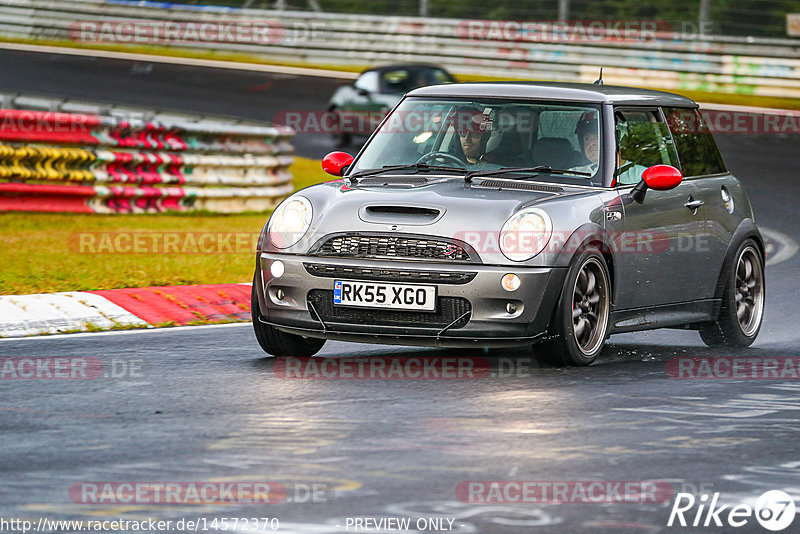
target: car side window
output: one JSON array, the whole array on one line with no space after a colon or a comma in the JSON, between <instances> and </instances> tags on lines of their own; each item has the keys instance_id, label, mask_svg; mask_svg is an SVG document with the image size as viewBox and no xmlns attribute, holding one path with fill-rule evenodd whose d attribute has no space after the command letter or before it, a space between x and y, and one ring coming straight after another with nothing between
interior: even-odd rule
<instances>
[{"instance_id":1,"label":"car side window","mask_svg":"<svg viewBox=\"0 0 800 534\"><path fill-rule=\"evenodd\" d=\"M726 168L712 135L697 109L681 108L665 108L664 110L669 128L675 141L683 175L687 177L721 173L726 172Z\"/></svg>"},{"instance_id":2,"label":"car side window","mask_svg":"<svg viewBox=\"0 0 800 534\"><path fill-rule=\"evenodd\" d=\"M361 89L373 93L378 92L378 87L379 77L377 71L369 71L362 74L357 80L354 85L357 89Z\"/></svg>"},{"instance_id":3,"label":"car side window","mask_svg":"<svg viewBox=\"0 0 800 534\"><path fill-rule=\"evenodd\" d=\"M455 79L451 75L445 71L441 69L432 69L430 78L433 78L428 82L431 84L445 84L454 83Z\"/></svg>"},{"instance_id":4,"label":"car side window","mask_svg":"<svg viewBox=\"0 0 800 534\"><path fill-rule=\"evenodd\" d=\"M413 84L417 81L410 71L405 69L397 69L399 70L386 71L382 73L380 86L383 93L406 93L417 86ZM421 85L425 85L424 80Z\"/></svg>"},{"instance_id":5,"label":"car side window","mask_svg":"<svg viewBox=\"0 0 800 534\"><path fill-rule=\"evenodd\" d=\"M630 185L638 183L641 179L643 171L651 166L659 164L678 166L678 157L666 124L662 120L657 110L617 109L615 115L616 138L617 146L615 178L618 185Z\"/></svg>"}]
</instances>

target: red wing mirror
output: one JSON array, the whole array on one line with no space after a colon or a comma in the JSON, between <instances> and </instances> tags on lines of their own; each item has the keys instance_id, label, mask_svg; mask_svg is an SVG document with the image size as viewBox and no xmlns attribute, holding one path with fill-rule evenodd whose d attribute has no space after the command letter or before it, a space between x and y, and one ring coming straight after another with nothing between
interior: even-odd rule
<instances>
[{"instance_id":1,"label":"red wing mirror","mask_svg":"<svg viewBox=\"0 0 800 534\"><path fill-rule=\"evenodd\" d=\"M354 157L346 152L337 151L327 154L322 160L322 167L324 171L334 176L342 176L347 167L352 164Z\"/></svg>"},{"instance_id":2,"label":"red wing mirror","mask_svg":"<svg viewBox=\"0 0 800 534\"><path fill-rule=\"evenodd\" d=\"M642 178L649 188L662 191L672 189L678 186L682 180L682 175L681 171L674 167L669 165L659 164L648 168L642 173Z\"/></svg>"}]
</instances>

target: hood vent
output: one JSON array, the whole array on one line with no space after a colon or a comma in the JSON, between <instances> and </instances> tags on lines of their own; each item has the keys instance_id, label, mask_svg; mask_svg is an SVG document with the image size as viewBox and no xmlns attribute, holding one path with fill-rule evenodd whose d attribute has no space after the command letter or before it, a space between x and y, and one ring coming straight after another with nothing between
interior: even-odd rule
<instances>
[{"instance_id":1,"label":"hood vent","mask_svg":"<svg viewBox=\"0 0 800 534\"><path fill-rule=\"evenodd\" d=\"M477 185L484 187L506 189L526 190L551 193L560 193L564 191L563 187L536 184L518 181L494 180L483 180Z\"/></svg>"},{"instance_id":2,"label":"hood vent","mask_svg":"<svg viewBox=\"0 0 800 534\"><path fill-rule=\"evenodd\" d=\"M380 217L411 217L424 218L434 220L439 214L441 210L430 208L410 206L388 205L373 205L366 207L367 214Z\"/></svg>"},{"instance_id":3,"label":"hood vent","mask_svg":"<svg viewBox=\"0 0 800 534\"><path fill-rule=\"evenodd\" d=\"M363 205L359 211L359 216L363 221L371 223L397 225L429 225L439 220L444 214L446 208L435 206L421 206L410 204L398 203L396 204L373 204Z\"/></svg>"},{"instance_id":4,"label":"hood vent","mask_svg":"<svg viewBox=\"0 0 800 534\"><path fill-rule=\"evenodd\" d=\"M382 186L397 185L420 186L428 183L428 178L424 177L367 177L358 180L358 185L363 186Z\"/></svg>"}]
</instances>

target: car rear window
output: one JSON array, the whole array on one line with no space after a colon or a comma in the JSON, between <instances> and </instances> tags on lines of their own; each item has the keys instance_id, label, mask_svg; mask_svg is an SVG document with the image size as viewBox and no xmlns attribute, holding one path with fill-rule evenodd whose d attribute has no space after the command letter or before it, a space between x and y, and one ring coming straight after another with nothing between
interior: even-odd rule
<instances>
[{"instance_id":1,"label":"car rear window","mask_svg":"<svg viewBox=\"0 0 800 534\"><path fill-rule=\"evenodd\" d=\"M680 108L665 108L664 110L669 128L676 145L682 173L687 177L721 173L726 172L726 168L713 137L701 115L696 109Z\"/></svg>"}]
</instances>

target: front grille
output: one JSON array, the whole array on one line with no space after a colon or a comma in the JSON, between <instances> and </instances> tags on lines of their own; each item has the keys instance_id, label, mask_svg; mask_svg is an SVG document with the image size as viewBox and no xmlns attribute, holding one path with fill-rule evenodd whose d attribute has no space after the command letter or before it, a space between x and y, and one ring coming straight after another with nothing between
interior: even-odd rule
<instances>
[{"instance_id":1,"label":"front grille","mask_svg":"<svg viewBox=\"0 0 800 534\"><path fill-rule=\"evenodd\" d=\"M309 263L303 263L304 267L309 274L321 277L359 280L371 280L393 282L450 284L465 284L471 282L478 274L474 272L445 272L372 268L355 267Z\"/></svg>"},{"instance_id":2,"label":"front grille","mask_svg":"<svg viewBox=\"0 0 800 534\"><path fill-rule=\"evenodd\" d=\"M430 260L448 262L468 262L473 260L465 245L458 242L412 236L363 234L338 235L329 239L312 252L322 256L356 258L377 258L407 260ZM477 261L477 256L473 259Z\"/></svg>"},{"instance_id":3,"label":"front grille","mask_svg":"<svg viewBox=\"0 0 800 534\"><path fill-rule=\"evenodd\" d=\"M358 308L334 306L333 301L333 290L311 290L307 299L327 327L332 323L431 328L443 329L458 319L450 329L461 328L467 324L470 318L471 306L470 302L466 299L458 297L438 297L436 312L407 311ZM312 318L317 319L314 313L310 311Z\"/></svg>"}]
</instances>

